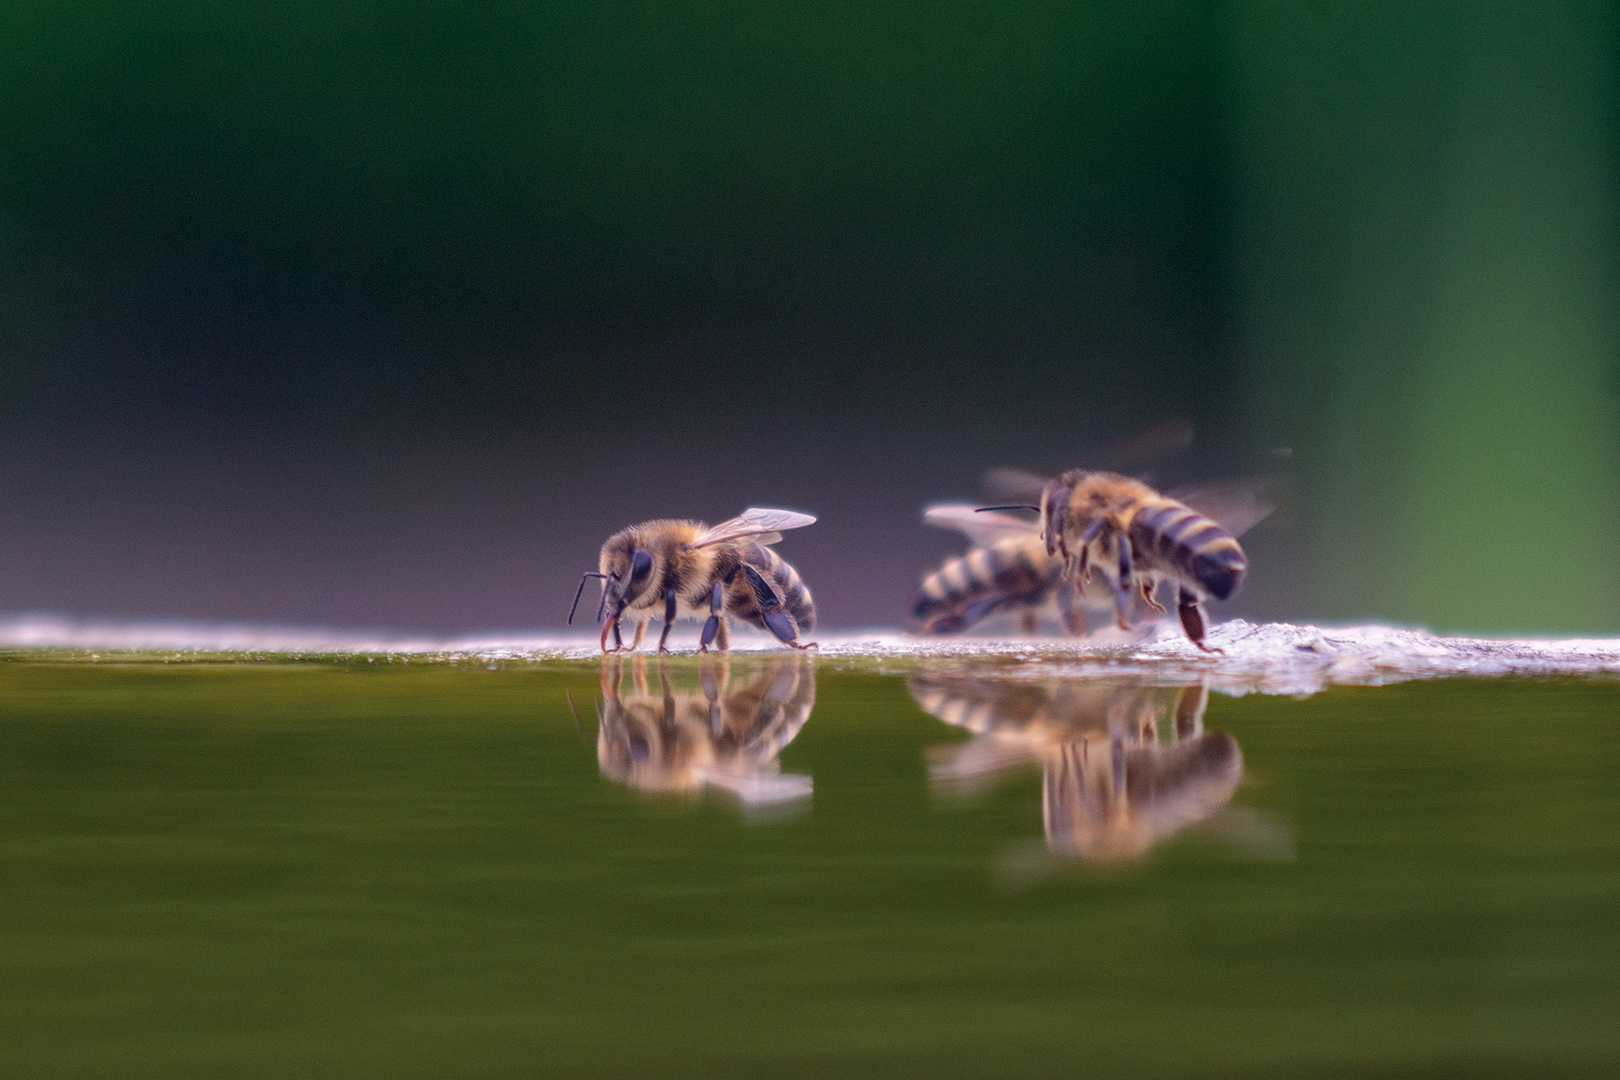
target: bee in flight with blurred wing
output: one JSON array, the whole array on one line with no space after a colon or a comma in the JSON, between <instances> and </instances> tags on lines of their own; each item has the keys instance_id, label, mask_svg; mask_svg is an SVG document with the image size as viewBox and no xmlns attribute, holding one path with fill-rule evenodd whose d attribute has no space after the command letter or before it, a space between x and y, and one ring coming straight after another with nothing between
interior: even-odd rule
<instances>
[{"instance_id":1,"label":"bee in flight with blurred wing","mask_svg":"<svg viewBox=\"0 0 1620 1080\"><path fill-rule=\"evenodd\" d=\"M1034 631L1040 611L1054 601L1064 630L1077 636L1087 630L1082 608L1113 606L1119 627L1129 629L1136 596L1158 615L1167 611L1155 598L1161 582L1174 588L1180 622L1189 639L1207 652L1202 604L1207 595L1225 600L1234 593L1248 565L1235 538L1274 510L1275 479L1238 480L1182 489L1163 495L1144 482L1114 473L1071 470L1052 481L1016 470L995 470L990 481L1001 489L1039 492L1040 503L982 508L966 504L938 504L925 509L927 523L964 532L976 546L965 555L951 559L923 579L910 614L924 633L948 633L966 629L998 610L1017 613L1026 633ZM1039 520L1024 519L1003 512L1015 509L1036 510Z\"/></svg>"},{"instance_id":2,"label":"bee in flight with blurred wing","mask_svg":"<svg viewBox=\"0 0 1620 1080\"><path fill-rule=\"evenodd\" d=\"M811 593L794 568L770 549L783 531L811 525L815 516L781 509L749 508L737 517L711 527L697 521L666 519L646 522L618 531L601 546L598 571L584 574L568 617L571 625L586 579L597 577L604 587L596 618L602 625L600 644L605 653L610 632L617 651L624 647L619 624L628 617L635 629L630 652L639 647L649 621L658 614L664 619L658 652L666 652L670 629L681 614L706 619L700 637L700 653L714 643L719 650L729 649L729 619L734 617L768 632L795 650L811 647L798 641L799 634L814 629L815 609Z\"/></svg>"}]
</instances>

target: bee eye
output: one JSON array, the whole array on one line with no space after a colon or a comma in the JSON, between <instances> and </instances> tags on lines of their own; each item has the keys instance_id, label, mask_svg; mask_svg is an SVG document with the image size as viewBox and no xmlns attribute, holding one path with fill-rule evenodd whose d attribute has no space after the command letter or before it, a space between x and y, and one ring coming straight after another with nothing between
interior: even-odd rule
<instances>
[{"instance_id":1,"label":"bee eye","mask_svg":"<svg viewBox=\"0 0 1620 1080\"><path fill-rule=\"evenodd\" d=\"M653 559L650 553L643 549L637 548L634 553L631 571L632 582L646 577L651 572Z\"/></svg>"}]
</instances>

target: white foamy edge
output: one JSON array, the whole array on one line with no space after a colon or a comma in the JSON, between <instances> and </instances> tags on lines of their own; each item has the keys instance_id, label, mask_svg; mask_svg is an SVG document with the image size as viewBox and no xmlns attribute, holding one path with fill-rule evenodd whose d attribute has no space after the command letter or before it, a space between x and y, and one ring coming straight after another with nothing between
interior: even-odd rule
<instances>
[{"instance_id":1,"label":"white foamy edge","mask_svg":"<svg viewBox=\"0 0 1620 1080\"><path fill-rule=\"evenodd\" d=\"M1203 682L1230 693L1257 692L1305 695L1331 685L1369 685L1448 676L1494 677L1569 674L1620 674L1620 639L1537 640L1447 637L1420 630L1373 625L1339 629L1281 623L1257 624L1238 619L1212 626L1207 641L1223 653L1201 653L1172 625L1161 622L1130 636L1114 632L1089 639L919 637L891 630L818 635L820 658L936 663L958 661L993 665L998 674L1046 678L1114 675ZM530 660L587 660L599 655L596 634L523 633L445 638L264 625L97 620L41 615L0 618L0 649L122 653L305 655L386 655L432 659ZM782 648L769 636L738 634L733 647L738 653L777 652ZM688 642L677 653L694 651Z\"/></svg>"}]
</instances>

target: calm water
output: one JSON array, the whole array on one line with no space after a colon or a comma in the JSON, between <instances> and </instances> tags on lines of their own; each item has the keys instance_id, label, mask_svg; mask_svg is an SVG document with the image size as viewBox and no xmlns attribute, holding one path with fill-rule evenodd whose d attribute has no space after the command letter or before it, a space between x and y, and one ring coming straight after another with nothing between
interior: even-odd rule
<instances>
[{"instance_id":1,"label":"calm water","mask_svg":"<svg viewBox=\"0 0 1620 1080\"><path fill-rule=\"evenodd\" d=\"M34 1077L82 1076L997 1075L1616 1075L1620 1060L1620 683L1574 681L1436 682L1329 691L1305 700L1032 678L940 662L895 674L767 662L477 667L379 661L342 663L125 665L11 662L0 671L0 1073Z\"/></svg>"}]
</instances>

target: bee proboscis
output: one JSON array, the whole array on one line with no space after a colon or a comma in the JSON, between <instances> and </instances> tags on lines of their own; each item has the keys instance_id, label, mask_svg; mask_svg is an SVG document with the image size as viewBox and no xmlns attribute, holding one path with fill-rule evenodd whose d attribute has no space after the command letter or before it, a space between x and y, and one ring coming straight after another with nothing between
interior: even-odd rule
<instances>
[{"instance_id":1,"label":"bee proboscis","mask_svg":"<svg viewBox=\"0 0 1620 1080\"><path fill-rule=\"evenodd\" d=\"M698 651L706 653L711 642L723 651L729 648L729 618L736 618L767 631L789 647L804 649L798 635L815 627L815 608L811 593L794 568L770 549L783 531L811 525L816 519L812 515L771 508L752 508L712 528L694 520L658 519L619 530L601 546L598 570L584 574L568 617L571 624L587 578L598 578L604 586L596 617L602 625L600 645L606 653L608 634L613 634L616 651L624 647L619 623L628 617L635 629L630 652L639 647L649 621L657 615L664 619L658 652L666 652L670 629L681 614L705 619Z\"/></svg>"}]
</instances>

